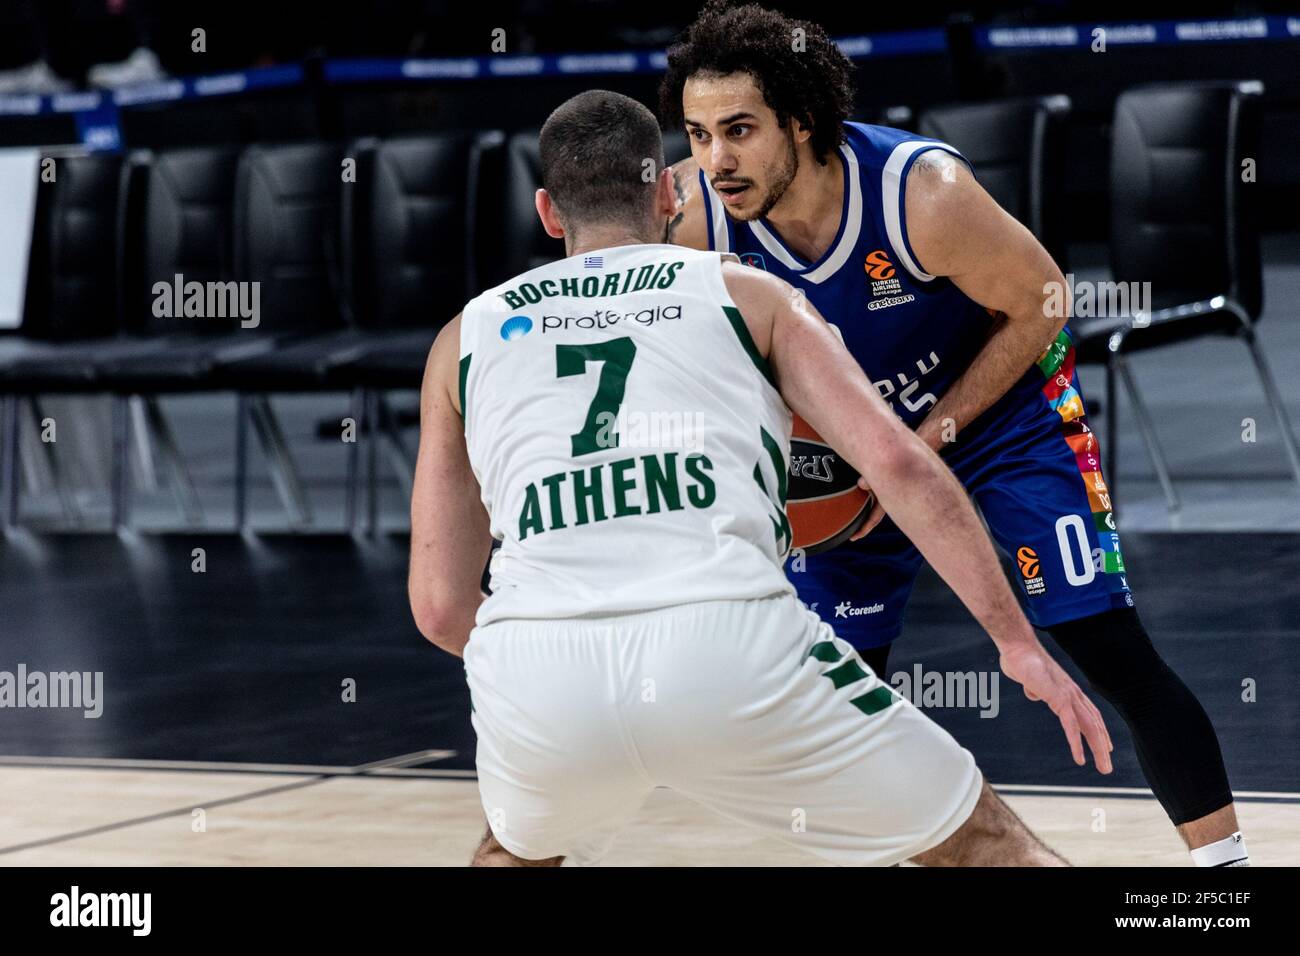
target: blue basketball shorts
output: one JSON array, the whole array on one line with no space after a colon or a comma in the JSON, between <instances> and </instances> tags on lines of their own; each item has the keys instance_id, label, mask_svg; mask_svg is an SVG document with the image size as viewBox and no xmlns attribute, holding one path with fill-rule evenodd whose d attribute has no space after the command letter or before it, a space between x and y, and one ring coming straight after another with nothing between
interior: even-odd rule
<instances>
[{"instance_id":1,"label":"blue basketball shorts","mask_svg":"<svg viewBox=\"0 0 1300 956\"><path fill-rule=\"evenodd\" d=\"M942 455L977 504L997 545L1012 557L1029 621L1041 628L1133 604L1096 436L1088 426L1068 333L1063 331L1053 347L1012 391L971 424ZM801 599L858 650L890 644L901 635L904 610L924 558L888 516L863 539L814 556L793 552L785 568Z\"/></svg>"}]
</instances>

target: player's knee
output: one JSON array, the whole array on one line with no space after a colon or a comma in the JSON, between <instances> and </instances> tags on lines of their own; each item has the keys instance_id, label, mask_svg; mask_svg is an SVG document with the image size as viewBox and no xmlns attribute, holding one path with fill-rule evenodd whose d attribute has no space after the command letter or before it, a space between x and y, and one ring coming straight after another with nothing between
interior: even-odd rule
<instances>
[{"instance_id":1,"label":"player's knee","mask_svg":"<svg viewBox=\"0 0 1300 956\"><path fill-rule=\"evenodd\" d=\"M955 832L939 845L913 857L911 861L924 866L959 867L1002 865L1032 866L1049 865L1069 865L1039 842L1017 816L997 796L988 783L984 781L979 799L967 820Z\"/></svg>"},{"instance_id":2,"label":"player's knee","mask_svg":"<svg viewBox=\"0 0 1300 956\"><path fill-rule=\"evenodd\" d=\"M561 866L564 856L559 856L542 859L528 859L517 856L502 846L489 827L470 861L473 867L522 867Z\"/></svg>"},{"instance_id":3,"label":"player's knee","mask_svg":"<svg viewBox=\"0 0 1300 956\"><path fill-rule=\"evenodd\" d=\"M1135 610L1124 608L1053 626L1047 630L1083 672L1091 689L1110 703L1143 740L1155 742L1187 732L1188 728L1208 726L1208 718L1196 697L1155 649Z\"/></svg>"},{"instance_id":4,"label":"player's knee","mask_svg":"<svg viewBox=\"0 0 1300 956\"><path fill-rule=\"evenodd\" d=\"M1143 700L1173 683L1182 684L1156 651L1134 608L1122 608L1051 626L1047 629L1057 643L1070 657L1083 673L1091 689L1118 707L1132 700Z\"/></svg>"},{"instance_id":5,"label":"player's knee","mask_svg":"<svg viewBox=\"0 0 1300 956\"><path fill-rule=\"evenodd\" d=\"M923 866L938 867L955 867L976 865L987 851L987 846L998 841L1000 837L1000 826L990 801L991 790L985 781L977 804L962 825L940 844L913 857L911 861Z\"/></svg>"},{"instance_id":6,"label":"player's knee","mask_svg":"<svg viewBox=\"0 0 1300 956\"><path fill-rule=\"evenodd\" d=\"M489 827L476 849L471 860L471 867L502 865L496 861L502 859L501 854L508 854L495 837Z\"/></svg>"}]
</instances>

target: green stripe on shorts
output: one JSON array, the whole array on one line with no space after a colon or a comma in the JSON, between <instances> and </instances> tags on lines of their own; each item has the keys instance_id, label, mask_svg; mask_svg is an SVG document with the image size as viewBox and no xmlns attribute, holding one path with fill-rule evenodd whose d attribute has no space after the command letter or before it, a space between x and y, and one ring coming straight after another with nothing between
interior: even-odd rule
<instances>
[{"instance_id":1,"label":"green stripe on shorts","mask_svg":"<svg viewBox=\"0 0 1300 956\"><path fill-rule=\"evenodd\" d=\"M814 644L809 653L809 657L812 657L824 662L831 663L839 661L844 655L836 648L834 643L829 641L825 641Z\"/></svg>"},{"instance_id":2,"label":"green stripe on shorts","mask_svg":"<svg viewBox=\"0 0 1300 956\"><path fill-rule=\"evenodd\" d=\"M855 652L844 656L833 641L819 641L811 647L808 657L827 663L838 663L838 665L823 673L837 690L869 677ZM882 685L849 701L868 717L887 708L897 699L888 686Z\"/></svg>"},{"instance_id":3,"label":"green stripe on shorts","mask_svg":"<svg viewBox=\"0 0 1300 956\"><path fill-rule=\"evenodd\" d=\"M823 675L830 679L834 687L838 689L865 678L869 676L855 657L849 657L840 665L828 671Z\"/></svg>"},{"instance_id":4,"label":"green stripe on shorts","mask_svg":"<svg viewBox=\"0 0 1300 956\"><path fill-rule=\"evenodd\" d=\"M881 686L874 689L866 694L852 699L851 702L867 715L872 715L889 707L894 701L895 697L888 687Z\"/></svg>"}]
</instances>

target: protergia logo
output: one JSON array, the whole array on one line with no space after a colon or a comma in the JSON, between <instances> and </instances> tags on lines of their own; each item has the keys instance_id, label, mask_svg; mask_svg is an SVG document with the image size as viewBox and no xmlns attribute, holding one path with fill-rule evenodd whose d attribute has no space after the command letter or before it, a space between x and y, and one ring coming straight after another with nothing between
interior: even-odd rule
<instances>
[{"instance_id":1,"label":"protergia logo","mask_svg":"<svg viewBox=\"0 0 1300 956\"><path fill-rule=\"evenodd\" d=\"M658 322L679 320L682 316L682 307L679 303L628 312L619 312L606 309L594 310L588 314L577 316L566 316L546 315L542 316L542 331L581 329L607 329L622 323L634 323L644 326L651 326Z\"/></svg>"}]
</instances>

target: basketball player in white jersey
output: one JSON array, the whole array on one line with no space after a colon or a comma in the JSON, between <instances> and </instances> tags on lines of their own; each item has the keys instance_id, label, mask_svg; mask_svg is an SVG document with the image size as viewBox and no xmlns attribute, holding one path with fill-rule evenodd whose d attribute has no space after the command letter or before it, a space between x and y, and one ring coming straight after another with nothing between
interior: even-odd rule
<instances>
[{"instance_id":1,"label":"basketball player in white jersey","mask_svg":"<svg viewBox=\"0 0 1300 956\"><path fill-rule=\"evenodd\" d=\"M890 410L828 325L786 282L720 254L658 244L676 204L654 116L620 94L592 90L567 101L548 118L540 138L543 184L536 207L549 234L565 239L569 258L526 273L476 298L441 332L430 354L423 390L421 439L412 506L410 597L416 622L429 641L465 659L476 735L479 789L489 829L473 860L480 865L595 863L654 787L669 787L709 808L830 861L847 864L1061 865L985 784L971 754L880 680L830 627L798 601L781 567L790 541L784 506L792 409L802 416L865 476L885 507L996 641L1003 671L1058 715L1077 765L1087 744L1100 771L1109 773L1111 744L1097 708L1042 649L1002 574L985 531L950 470ZM478 586L492 536L503 542L492 560L490 598ZM693 426L667 435L643 427L654 415Z\"/></svg>"}]
</instances>

